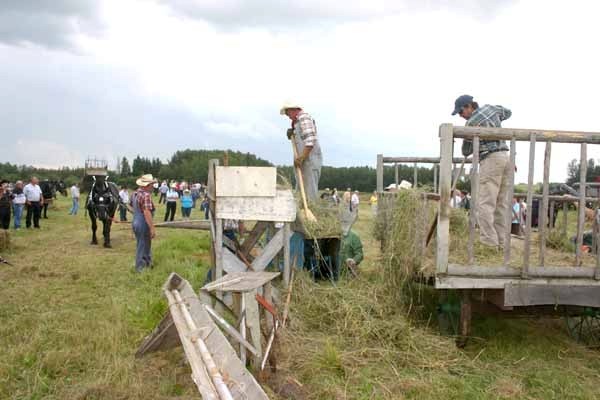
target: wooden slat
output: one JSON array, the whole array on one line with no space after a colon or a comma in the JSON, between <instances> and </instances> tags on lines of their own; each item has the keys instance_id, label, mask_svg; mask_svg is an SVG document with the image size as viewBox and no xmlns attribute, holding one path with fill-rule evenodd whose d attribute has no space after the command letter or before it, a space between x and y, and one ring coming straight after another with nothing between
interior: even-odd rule
<instances>
[{"instance_id":1,"label":"wooden slat","mask_svg":"<svg viewBox=\"0 0 600 400\"><path fill-rule=\"evenodd\" d=\"M523 281L521 277L515 278L511 277L501 278L477 278L470 276L454 276L440 275L436 277L435 285L436 289L503 289L507 284L514 283L519 283ZM600 290L600 281L592 279L586 279L578 278L572 279L558 278L554 279L548 278L532 278L526 281L531 284L576 286L597 286Z\"/></svg>"},{"instance_id":2,"label":"wooden slat","mask_svg":"<svg viewBox=\"0 0 600 400\"><path fill-rule=\"evenodd\" d=\"M453 128L452 124L444 124L440 126L440 168L439 185L440 201L438 205L436 268L437 274L444 274L447 272L449 253L449 228L450 206L450 197L452 173L453 133Z\"/></svg>"},{"instance_id":3,"label":"wooden slat","mask_svg":"<svg viewBox=\"0 0 600 400\"><path fill-rule=\"evenodd\" d=\"M262 350L260 324L260 317L258 303L255 297L257 292L255 291L245 292L241 295L245 297L246 313L246 324L250 334L251 341L260 356L253 357L253 366L258 372L262 359Z\"/></svg>"},{"instance_id":4,"label":"wooden slat","mask_svg":"<svg viewBox=\"0 0 600 400\"><path fill-rule=\"evenodd\" d=\"M230 167L220 166L215 168L216 192L217 197L274 197L276 194L276 177L277 173L275 167Z\"/></svg>"},{"instance_id":5,"label":"wooden slat","mask_svg":"<svg viewBox=\"0 0 600 400\"><path fill-rule=\"evenodd\" d=\"M382 163L410 163L433 164L439 164L441 159L438 157L382 157ZM452 159L452 163L459 163L459 164L463 162L463 158L454 157ZM472 162L472 159L468 158L465 163L468 164Z\"/></svg>"},{"instance_id":6,"label":"wooden slat","mask_svg":"<svg viewBox=\"0 0 600 400\"><path fill-rule=\"evenodd\" d=\"M459 276L482 277L490 278L507 277L520 277L521 269L508 266L497 266L491 265L475 266L448 264L448 276ZM530 266L529 275L530 278L577 278L592 279L594 276L594 268L586 267L534 266Z\"/></svg>"},{"instance_id":7,"label":"wooden slat","mask_svg":"<svg viewBox=\"0 0 600 400\"><path fill-rule=\"evenodd\" d=\"M281 222L293 222L296 218L297 205L291 190L277 190L275 197L219 197L216 206L216 212L217 218L228 219Z\"/></svg>"},{"instance_id":8,"label":"wooden slat","mask_svg":"<svg viewBox=\"0 0 600 400\"><path fill-rule=\"evenodd\" d=\"M396 163L394 163L395 181L394 179L396 189L398 188L399 182L399 171L398 164Z\"/></svg>"},{"instance_id":9,"label":"wooden slat","mask_svg":"<svg viewBox=\"0 0 600 400\"><path fill-rule=\"evenodd\" d=\"M268 222L264 221L258 221L254 226L251 232L247 236L243 242L240 247L240 252L246 257L250 257L250 252L256 245L262 236L268 226Z\"/></svg>"},{"instance_id":10,"label":"wooden slat","mask_svg":"<svg viewBox=\"0 0 600 400\"><path fill-rule=\"evenodd\" d=\"M283 246L283 242L284 230L280 229L273 237L269 242L264 248L261 254L252 262L252 266L255 271L260 271L264 270L282 248Z\"/></svg>"},{"instance_id":11,"label":"wooden slat","mask_svg":"<svg viewBox=\"0 0 600 400\"><path fill-rule=\"evenodd\" d=\"M418 186L418 166L416 162L415 162L413 166L413 187L415 190Z\"/></svg>"},{"instance_id":12,"label":"wooden slat","mask_svg":"<svg viewBox=\"0 0 600 400\"><path fill-rule=\"evenodd\" d=\"M587 147L586 143L581 143L580 166L580 185L579 189L580 197L578 211L578 213L576 243L576 266L581 265L582 253L583 235L585 220L586 185L587 167Z\"/></svg>"},{"instance_id":13,"label":"wooden slat","mask_svg":"<svg viewBox=\"0 0 600 400\"><path fill-rule=\"evenodd\" d=\"M135 355L136 358L140 358L146 354L161 350L167 350L179 346L181 343L171 315L168 311L155 329L154 329L152 333L145 338L139 347Z\"/></svg>"},{"instance_id":14,"label":"wooden slat","mask_svg":"<svg viewBox=\"0 0 600 400\"><path fill-rule=\"evenodd\" d=\"M284 264L283 277L284 287L288 288L291 277L291 269L296 267L291 265L290 255L290 251L291 229L290 224L286 223L283 228L284 232L283 242L283 254Z\"/></svg>"},{"instance_id":15,"label":"wooden slat","mask_svg":"<svg viewBox=\"0 0 600 400\"><path fill-rule=\"evenodd\" d=\"M539 241L539 264L543 267L545 263L546 243L546 238L548 215L548 211L549 179L550 169L551 149L552 141L547 141L545 147L544 159L543 182L542 199L538 209L540 210L538 221Z\"/></svg>"},{"instance_id":16,"label":"wooden slat","mask_svg":"<svg viewBox=\"0 0 600 400\"><path fill-rule=\"evenodd\" d=\"M222 259L223 271L229 274L236 272L243 272L248 271L246 264L242 261L233 253L228 249L224 248L222 252Z\"/></svg>"},{"instance_id":17,"label":"wooden slat","mask_svg":"<svg viewBox=\"0 0 600 400\"><path fill-rule=\"evenodd\" d=\"M438 165L439 164L434 164L433 167L433 191L434 193L438 193L437 187Z\"/></svg>"},{"instance_id":18,"label":"wooden slat","mask_svg":"<svg viewBox=\"0 0 600 400\"><path fill-rule=\"evenodd\" d=\"M596 280L600 280L600 228L599 224L600 220L599 221L600 215L600 210L596 207L594 221L596 228L596 265L594 277Z\"/></svg>"},{"instance_id":19,"label":"wooden slat","mask_svg":"<svg viewBox=\"0 0 600 400\"><path fill-rule=\"evenodd\" d=\"M528 182L527 197L527 213L525 233L524 249L523 262L522 277L527 279L530 261L531 241L532 209L534 177L535 154L536 142L536 133L532 133L530 138Z\"/></svg>"},{"instance_id":20,"label":"wooden slat","mask_svg":"<svg viewBox=\"0 0 600 400\"><path fill-rule=\"evenodd\" d=\"M514 194L514 181L515 169L516 147L516 140L512 137L510 148L510 172L508 180L508 196L507 200L509 203L508 215L506 217L506 230L504 240L504 265L509 265L510 261L511 251L511 226L513 218L513 206L512 202Z\"/></svg>"},{"instance_id":21,"label":"wooden slat","mask_svg":"<svg viewBox=\"0 0 600 400\"><path fill-rule=\"evenodd\" d=\"M563 221L561 229L562 236L565 237L567 236L567 232L568 214L568 203L564 202L562 207L563 215Z\"/></svg>"},{"instance_id":22,"label":"wooden slat","mask_svg":"<svg viewBox=\"0 0 600 400\"><path fill-rule=\"evenodd\" d=\"M513 136L518 141L529 141L530 135L536 135L539 140L544 141L550 140L561 143L583 143L600 144L600 133L594 132L577 132L549 130L526 129L510 128L494 128L472 127L466 127L456 126L454 129L454 138L471 139L478 134L482 140L511 140Z\"/></svg>"},{"instance_id":23,"label":"wooden slat","mask_svg":"<svg viewBox=\"0 0 600 400\"><path fill-rule=\"evenodd\" d=\"M383 157L382 153L377 155L376 178L377 180L376 185L376 189L379 193L383 192L383 188L384 184L383 176L384 168Z\"/></svg>"},{"instance_id":24,"label":"wooden slat","mask_svg":"<svg viewBox=\"0 0 600 400\"><path fill-rule=\"evenodd\" d=\"M473 162L471 172L471 207L469 215L469 227L468 252L468 265L474 265L474 249L476 230L476 226L478 214L479 181L479 137L475 136L473 139ZM458 175L457 177L454 179L458 179Z\"/></svg>"},{"instance_id":25,"label":"wooden slat","mask_svg":"<svg viewBox=\"0 0 600 400\"><path fill-rule=\"evenodd\" d=\"M549 213L550 219L549 221L550 225L550 229L554 229L555 227L555 218L554 220L555 206L556 202L553 200L551 200L550 203L550 208Z\"/></svg>"},{"instance_id":26,"label":"wooden slat","mask_svg":"<svg viewBox=\"0 0 600 400\"><path fill-rule=\"evenodd\" d=\"M600 307L600 288L592 286L564 286L517 284L510 284L506 286L504 291L505 305L510 306L560 305L568 305L592 307Z\"/></svg>"}]
</instances>

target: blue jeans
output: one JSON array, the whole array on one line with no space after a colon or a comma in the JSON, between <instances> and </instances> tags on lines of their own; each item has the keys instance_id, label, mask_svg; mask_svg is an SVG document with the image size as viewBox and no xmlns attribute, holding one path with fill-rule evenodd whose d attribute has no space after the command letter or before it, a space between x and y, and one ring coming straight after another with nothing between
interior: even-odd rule
<instances>
[{"instance_id":1,"label":"blue jeans","mask_svg":"<svg viewBox=\"0 0 600 400\"><path fill-rule=\"evenodd\" d=\"M76 215L78 211L79 207L79 198L73 198L72 201L72 207L69 213L71 215Z\"/></svg>"},{"instance_id":2,"label":"blue jeans","mask_svg":"<svg viewBox=\"0 0 600 400\"><path fill-rule=\"evenodd\" d=\"M19 229L21 226L21 220L23 212L24 206L24 204L13 204L13 208L14 226L15 229Z\"/></svg>"}]
</instances>

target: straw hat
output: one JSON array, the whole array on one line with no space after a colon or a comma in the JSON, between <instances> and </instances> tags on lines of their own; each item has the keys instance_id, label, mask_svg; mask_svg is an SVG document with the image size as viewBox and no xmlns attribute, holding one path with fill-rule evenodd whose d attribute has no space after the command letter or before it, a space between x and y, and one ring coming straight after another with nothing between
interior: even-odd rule
<instances>
[{"instance_id":1,"label":"straw hat","mask_svg":"<svg viewBox=\"0 0 600 400\"><path fill-rule=\"evenodd\" d=\"M285 101L280 109L280 113L281 115L285 115L286 110L289 109L299 109L303 108L296 102L290 101Z\"/></svg>"},{"instance_id":2,"label":"straw hat","mask_svg":"<svg viewBox=\"0 0 600 400\"><path fill-rule=\"evenodd\" d=\"M152 174L145 174L136 180L136 185L141 186L139 187L144 187L154 183L157 182L155 178L154 178Z\"/></svg>"}]
</instances>

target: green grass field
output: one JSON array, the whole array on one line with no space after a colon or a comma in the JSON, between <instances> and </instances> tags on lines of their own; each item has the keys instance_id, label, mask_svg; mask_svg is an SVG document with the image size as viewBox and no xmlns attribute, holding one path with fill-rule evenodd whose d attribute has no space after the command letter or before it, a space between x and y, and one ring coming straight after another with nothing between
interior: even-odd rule
<instances>
[{"instance_id":1,"label":"green grass field","mask_svg":"<svg viewBox=\"0 0 600 400\"><path fill-rule=\"evenodd\" d=\"M139 344L161 318L167 306L159 289L170 272L177 271L198 289L208 268L208 235L204 232L159 229L154 245L155 269L139 274L133 273L134 241L129 224L114 224L113 229L113 249L90 245L89 221L82 215L68 216L69 200L61 197L50 213L50 219L42 221L42 230L12 232L13 250L1 254L14 263L14 267L0 265L0 399L199 399L181 349L153 354L137 361L133 356ZM438 335L433 323L409 318L402 307L393 307L381 291L379 244L371 238L372 215L364 203L355 229L363 239L366 257L359 280L342 281L335 287L326 282L313 284L302 273L298 277L292 303L290 328L283 337L279 366L281 375L299 380L308 399L587 399L600 398L600 353L577 344L568 335L560 318L529 318L511 319L492 317L474 320L474 337L464 350L455 349L452 339ZM162 220L162 206L157 213L157 220Z\"/></svg>"}]
</instances>

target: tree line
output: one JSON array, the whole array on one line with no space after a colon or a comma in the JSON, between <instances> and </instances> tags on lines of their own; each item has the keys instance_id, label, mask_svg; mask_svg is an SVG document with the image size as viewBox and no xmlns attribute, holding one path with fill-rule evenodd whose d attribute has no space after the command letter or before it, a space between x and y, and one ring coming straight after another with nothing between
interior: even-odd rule
<instances>
[{"instance_id":1,"label":"tree line","mask_svg":"<svg viewBox=\"0 0 600 400\"><path fill-rule=\"evenodd\" d=\"M163 162L158 158L147 157L138 155L131 161L126 157L120 158L115 170L109 172L110 179L119 184L134 187L136 178L145 173L150 173L162 180L184 180L190 182L207 182L209 159L219 159L222 165L226 154L229 166L273 166L270 162L260 158L253 154L236 151L212 150L195 150L187 149L175 152L167 162ZM342 190L349 188L363 192L372 191L376 189L376 169L369 166L341 167L323 166L319 187ZM0 163L0 178L12 181L27 179L34 174L41 179L62 180L68 185L82 181L85 174L84 168L69 168L49 169L23 165L19 166L9 163ZM429 167L418 167L418 176L419 186L433 186L433 169ZM587 166L587 182L600 181L600 164L591 158ZM579 162L573 159L568 165L566 183L570 185L579 181ZM398 168L399 180L413 181L413 165L399 164ZM294 170L292 166L278 166L278 171L291 185L295 184ZM395 182L394 166L385 166L384 171L384 187ZM467 179L458 183L458 189L469 190L471 182Z\"/></svg>"}]
</instances>

